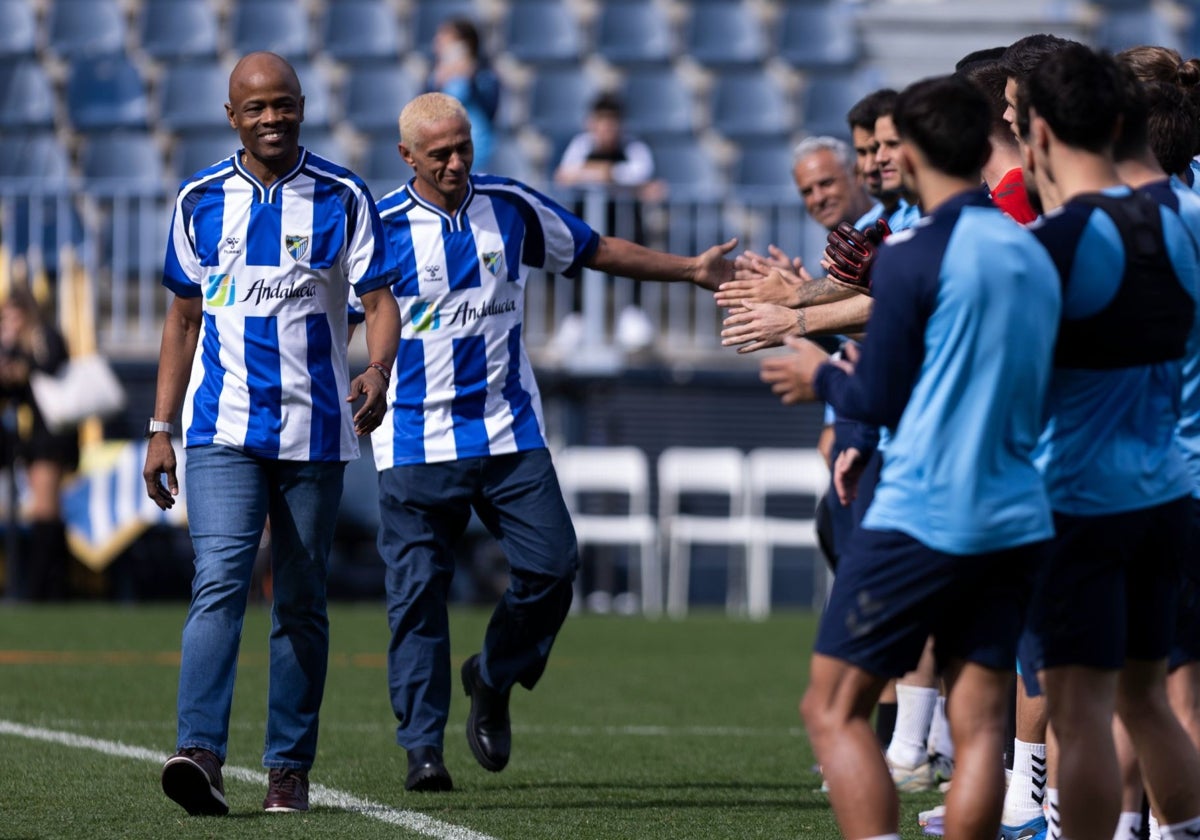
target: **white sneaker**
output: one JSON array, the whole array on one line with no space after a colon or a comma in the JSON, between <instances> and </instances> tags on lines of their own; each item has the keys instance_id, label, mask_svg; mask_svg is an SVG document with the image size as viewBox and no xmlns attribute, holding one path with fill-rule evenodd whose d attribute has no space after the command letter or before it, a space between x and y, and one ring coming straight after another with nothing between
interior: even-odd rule
<instances>
[{"instance_id":1,"label":"white sneaker","mask_svg":"<svg viewBox=\"0 0 1200 840\"><path fill-rule=\"evenodd\" d=\"M898 791L909 793L934 791L936 787L932 765L926 760L914 767L907 767L894 763L888 758L887 763L893 780Z\"/></svg>"}]
</instances>

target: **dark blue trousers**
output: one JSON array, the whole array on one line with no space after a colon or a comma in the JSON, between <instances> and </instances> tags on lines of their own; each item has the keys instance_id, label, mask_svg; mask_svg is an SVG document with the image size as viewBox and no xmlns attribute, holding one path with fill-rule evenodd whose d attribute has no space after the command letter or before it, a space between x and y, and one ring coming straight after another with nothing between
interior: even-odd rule
<instances>
[{"instance_id":1,"label":"dark blue trousers","mask_svg":"<svg viewBox=\"0 0 1200 840\"><path fill-rule=\"evenodd\" d=\"M518 683L531 690L543 672L555 637L568 613L572 597L572 583L579 564L577 541L547 449L432 464L393 467L380 473L381 528L377 545L386 565L387 610L391 637L388 654L388 682L397 723L397 742L408 750L428 745L441 749L450 706L452 680L446 600L454 570L453 546L467 526L472 508L503 549L510 567L509 587L494 611L486 632L480 659L481 677L492 687L503 692Z\"/></svg>"}]
</instances>

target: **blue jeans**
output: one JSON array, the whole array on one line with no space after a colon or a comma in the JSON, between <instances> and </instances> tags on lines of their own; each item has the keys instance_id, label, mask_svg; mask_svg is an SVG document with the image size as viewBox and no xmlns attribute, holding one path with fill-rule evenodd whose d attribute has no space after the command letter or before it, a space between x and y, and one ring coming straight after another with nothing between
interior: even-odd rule
<instances>
[{"instance_id":1,"label":"blue jeans","mask_svg":"<svg viewBox=\"0 0 1200 840\"><path fill-rule=\"evenodd\" d=\"M308 769L315 758L319 712L326 676L329 641L326 598L328 560L343 483L344 462L279 461L259 458L229 447L212 445L187 449L185 474L189 528L196 555L191 604L183 630L178 705L178 748L203 747L225 760L238 651L255 558L267 516L271 524L273 595L267 727L263 763L265 767Z\"/></svg>"},{"instance_id":2,"label":"blue jeans","mask_svg":"<svg viewBox=\"0 0 1200 840\"><path fill-rule=\"evenodd\" d=\"M510 584L489 622L480 658L481 677L492 688L505 692L517 683L531 689L545 668L554 639L568 613L579 556L573 528L547 449L433 464L392 467L380 473L381 507L380 553L385 561L389 627L388 678L394 713L398 721L397 742L409 750L427 745L441 750L450 706L451 676L449 626L445 602L455 567L452 546L467 526L472 507L502 548L510 565Z\"/></svg>"}]
</instances>

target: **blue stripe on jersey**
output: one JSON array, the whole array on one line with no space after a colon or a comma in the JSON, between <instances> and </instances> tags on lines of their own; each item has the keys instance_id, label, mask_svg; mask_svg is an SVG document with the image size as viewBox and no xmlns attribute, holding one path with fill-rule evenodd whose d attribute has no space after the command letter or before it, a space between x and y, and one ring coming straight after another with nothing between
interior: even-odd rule
<instances>
[{"instance_id":1,"label":"blue stripe on jersey","mask_svg":"<svg viewBox=\"0 0 1200 840\"><path fill-rule=\"evenodd\" d=\"M220 395L223 388L225 370L220 360L220 336L216 321L211 314L203 313L204 337L201 348L203 373L201 382L193 395L192 421L187 430L186 446L211 444L215 437Z\"/></svg>"},{"instance_id":2,"label":"blue stripe on jersey","mask_svg":"<svg viewBox=\"0 0 1200 840\"><path fill-rule=\"evenodd\" d=\"M448 276L448 288L452 291L482 287L482 281L474 234L467 225L464 229L443 232L443 240ZM466 221L464 216L464 226Z\"/></svg>"},{"instance_id":3,"label":"blue stripe on jersey","mask_svg":"<svg viewBox=\"0 0 1200 840\"><path fill-rule=\"evenodd\" d=\"M392 287L393 294L397 297L415 297L420 294L419 280L411 229L411 222L408 216L398 214L390 219L386 229L391 257L396 260L399 271L399 277Z\"/></svg>"},{"instance_id":4,"label":"blue stripe on jersey","mask_svg":"<svg viewBox=\"0 0 1200 840\"><path fill-rule=\"evenodd\" d=\"M282 395L281 366L277 316L248 316L245 320L245 358L249 403L247 428L244 444L247 450L259 455L273 458L278 456L282 423Z\"/></svg>"},{"instance_id":5,"label":"blue stripe on jersey","mask_svg":"<svg viewBox=\"0 0 1200 840\"><path fill-rule=\"evenodd\" d=\"M453 357L456 394L452 404L452 412L456 450L460 458L487 455L489 451L488 443L489 437L484 421L487 393L487 355L486 338L482 336L469 336L453 340Z\"/></svg>"},{"instance_id":6,"label":"blue stripe on jersey","mask_svg":"<svg viewBox=\"0 0 1200 840\"><path fill-rule=\"evenodd\" d=\"M525 227L523 219L510 202L492 201L493 213L496 217L498 230L505 231L504 243L505 251L505 262L508 282L514 282L519 279L518 272L521 259L521 245Z\"/></svg>"},{"instance_id":7,"label":"blue stripe on jersey","mask_svg":"<svg viewBox=\"0 0 1200 840\"><path fill-rule=\"evenodd\" d=\"M424 405L427 394L425 371L425 348L422 339L400 339L395 368L396 382L392 418L394 449L393 464L423 463L425 459L425 444Z\"/></svg>"},{"instance_id":8,"label":"blue stripe on jersey","mask_svg":"<svg viewBox=\"0 0 1200 840\"><path fill-rule=\"evenodd\" d=\"M196 252L201 265L205 267L220 266L220 250L223 243L222 231L224 222L223 218L225 205L224 180L211 182L198 188L187 195L182 203L186 218L190 218L194 233Z\"/></svg>"},{"instance_id":9,"label":"blue stripe on jersey","mask_svg":"<svg viewBox=\"0 0 1200 840\"><path fill-rule=\"evenodd\" d=\"M345 245L345 234L347 229L354 229L354 210L356 202L350 190L338 182L323 178L314 182L313 207L313 228L310 247L309 264L314 269L330 268L339 258Z\"/></svg>"},{"instance_id":10,"label":"blue stripe on jersey","mask_svg":"<svg viewBox=\"0 0 1200 840\"><path fill-rule=\"evenodd\" d=\"M323 314L311 314L306 317L307 335L307 363L312 403L312 416L310 446L310 459L316 461L340 460L341 455L341 400L332 361L332 335L328 318Z\"/></svg>"},{"instance_id":11,"label":"blue stripe on jersey","mask_svg":"<svg viewBox=\"0 0 1200 840\"><path fill-rule=\"evenodd\" d=\"M511 406L513 416L512 429L519 450L523 451L544 446L530 394L521 385L521 326L517 325L508 332L507 349L509 360L508 372L502 394Z\"/></svg>"},{"instance_id":12,"label":"blue stripe on jersey","mask_svg":"<svg viewBox=\"0 0 1200 840\"><path fill-rule=\"evenodd\" d=\"M245 257L247 266L280 266L282 243L282 191L276 191L270 204L257 199L251 203L247 234L246 253Z\"/></svg>"}]
</instances>

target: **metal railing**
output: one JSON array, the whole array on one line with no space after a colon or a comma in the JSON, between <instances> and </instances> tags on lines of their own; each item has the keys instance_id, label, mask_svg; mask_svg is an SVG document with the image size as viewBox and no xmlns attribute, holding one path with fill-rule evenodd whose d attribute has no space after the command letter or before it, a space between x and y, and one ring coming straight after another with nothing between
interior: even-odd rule
<instances>
[{"instance_id":1,"label":"metal railing","mask_svg":"<svg viewBox=\"0 0 1200 840\"><path fill-rule=\"evenodd\" d=\"M15 279L26 280L62 305L54 290L63 271L76 267L85 273L89 288L90 323L98 349L113 357L150 359L157 356L163 318L171 297L159 282L173 196L117 181L89 185L87 192L42 183L35 179L0 179L0 294ZM540 365L600 373L621 368L631 351L618 334L621 315L635 301L651 331L648 345L638 348L669 364L719 365L733 355L719 346L722 315L708 292L683 284L637 283L586 270L580 278L532 275L527 287L525 332L528 349ZM635 232L633 198L594 191L556 196L575 208L597 229L627 238L639 237L647 246L687 256L737 236L738 248L764 252L770 242L815 264L824 245L825 231L807 217L798 199L784 200L777 191L757 195L745 190L719 197L679 197L640 205L640 228Z\"/></svg>"}]
</instances>

